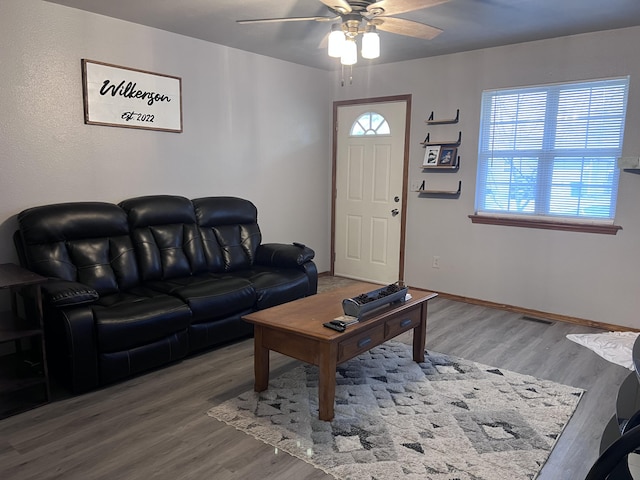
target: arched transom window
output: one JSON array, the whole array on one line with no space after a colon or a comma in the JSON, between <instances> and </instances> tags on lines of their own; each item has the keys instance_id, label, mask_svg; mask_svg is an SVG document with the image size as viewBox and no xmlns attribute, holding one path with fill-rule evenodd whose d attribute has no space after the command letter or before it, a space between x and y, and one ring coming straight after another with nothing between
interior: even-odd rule
<instances>
[{"instance_id":1,"label":"arched transom window","mask_svg":"<svg viewBox=\"0 0 640 480\"><path fill-rule=\"evenodd\" d=\"M353 124L350 131L350 136L381 135L390 135L390 128L388 123L382 115L374 112L366 112L357 118Z\"/></svg>"}]
</instances>

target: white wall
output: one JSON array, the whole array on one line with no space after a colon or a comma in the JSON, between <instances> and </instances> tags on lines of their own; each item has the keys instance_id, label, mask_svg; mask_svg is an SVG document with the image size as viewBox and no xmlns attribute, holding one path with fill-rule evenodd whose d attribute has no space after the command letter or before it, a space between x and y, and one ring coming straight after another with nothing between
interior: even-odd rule
<instances>
[{"instance_id":1,"label":"white wall","mask_svg":"<svg viewBox=\"0 0 640 480\"><path fill-rule=\"evenodd\" d=\"M624 156L640 156L640 27L457 54L354 70L354 85L340 88L336 75L37 0L0 0L0 18L0 263L16 260L10 238L18 211L35 205L80 200L117 201L139 195L164 193L188 196L237 195L257 203L264 241L300 241L313 246L320 271L329 270L331 117L331 100L412 93L413 99L410 182L426 180L435 188L449 188L464 180L460 199L431 199L409 194L408 206L406 281L412 285L515 306L640 328L640 222L635 208L640 204L640 176L622 173L616 221L624 230L611 236L471 224L467 216L473 212L480 96L483 89L631 74ZM84 58L183 77L184 132L180 134L84 125L80 60ZM460 128L463 132L461 171L452 175L421 172L422 141L429 130L434 138L455 135ZM440 118L452 115L460 107L462 121L456 126L427 127L424 121L433 109ZM441 269L431 269L431 256L440 255Z\"/></svg>"},{"instance_id":2,"label":"white wall","mask_svg":"<svg viewBox=\"0 0 640 480\"><path fill-rule=\"evenodd\" d=\"M119 201L136 196L152 194L174 194L188 197L230 195L247 198L257 205L264 242L304 242L316 250L319 270L329 269L329 217L331 165L331 81L327 72L272 59L154 29L37 0L1 0L0 5L0 159L0 263L17 260L10 238L16 226L15 215L25 208L43 204L74 201ZM81 58L182 77L184 133L172 133L89 125L84 125L81 74Z\"/></svg>"},{"instance_id":3,"label":"white wall","mask_svg":"<svg viewBox=\"0 0 640 480\"><path fill-rule=\"evenodd\" d=\"M629 28L475 51L355 70L353 86L340 88L334 80L334 97L339 100L411 93L413 97L410 155L410 183L419 183L425 178L430 188L455 189L460 179L463 183L460 199L419 198L417 194L409 194L406 254L406 282L411 285L468 297L602 322L640 328L640 175L621 173L616 222L624 228L615 236L472 224L467 215L474 213L474 201L481 92L485 89L631 75L623 156L640 156L640 27ZM458 130L462 130L461 167L457 174L425 173L419 168L424 151L419 144L430 131L432 140L456 138ZM462 112L459 125L427 126L424 122L433 109L439 118L453 117L457 108ZM440 255L440 269L431 268L431 258Z\"/></svg>"}]
</instances>

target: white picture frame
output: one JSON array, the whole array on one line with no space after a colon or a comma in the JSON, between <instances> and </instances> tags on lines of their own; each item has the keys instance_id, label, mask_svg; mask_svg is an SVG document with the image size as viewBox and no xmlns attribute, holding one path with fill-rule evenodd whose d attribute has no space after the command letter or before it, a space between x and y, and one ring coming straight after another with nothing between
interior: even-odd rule
<instances>
[{"instance_id":1,"label":"white picture frame","mask_svg":"<svg viewBox=\"0 0 640 480\"><path fill-rule=\"evenodd\" d=\"M82 59L84 118L85 124L154 130L182 133L182 124L181 77L161 74L84 59Z\"/></svg>"},{"instance_id":2,"label":"white picture frame","mask_svg":"<svg viewBox=\"0 0 640 480\"><path fill-rule=\"evenodd\" d=\"M426 168L429 167L438 167L438 161L441 147L439 145L433 146L427 145L425 148L425 153L422 166Z\"/></svg>"}]
</instances>

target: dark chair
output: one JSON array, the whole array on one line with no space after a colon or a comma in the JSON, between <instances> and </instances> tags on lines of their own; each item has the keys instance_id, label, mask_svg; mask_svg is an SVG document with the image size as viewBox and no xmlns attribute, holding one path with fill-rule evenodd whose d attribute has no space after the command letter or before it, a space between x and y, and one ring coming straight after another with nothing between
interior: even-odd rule
<instances>
[{"instance_id":1,"label":"dark chair","mask_svg":"<svg viewBox=\"0 0 640 480\"><path fill-rule=\"evenodd\" d=\"M584 480L634 480L629 468L627 459L628 455L640 450L640 376L639 372L640 364L640 336L633 345L632 357L635 369L635 373L630 374L621 385L618 394L616 405L616 412L605 429L602 438L599 457L593 465Z\"/></svg>"}]
</instances>

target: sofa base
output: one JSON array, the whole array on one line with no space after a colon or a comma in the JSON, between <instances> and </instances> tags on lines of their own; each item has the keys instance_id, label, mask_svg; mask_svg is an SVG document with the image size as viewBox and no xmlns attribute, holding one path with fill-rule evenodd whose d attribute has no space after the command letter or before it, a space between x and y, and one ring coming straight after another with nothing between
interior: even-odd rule
<instances>
[{"instance_id":1,"label":"sofa base","mask_svg":"<svg viewBox=\"0 0 640 480\"><path fill-rule=\"evenodd\" d=\"M248 310L232 317L212 322L194 323L189 328L189 352L196 352L222 344L240 338L247 337L253 335L253 325L243 321L240 317L251 312L253 310Z\"/></svg>"},{"instance_id":2,"label":"sofa base","mask_svg":"<svg viewBox=\"0 0 640 480\"><path fill-rule=\"evenodd\" d=\"M108 384L154 368L158 366L176 361L185 357L188 352L188 332L183 330L158 341L124 351L108 353L100 353L98 356L100 384Z\"/></svg>"}]
</instances>

